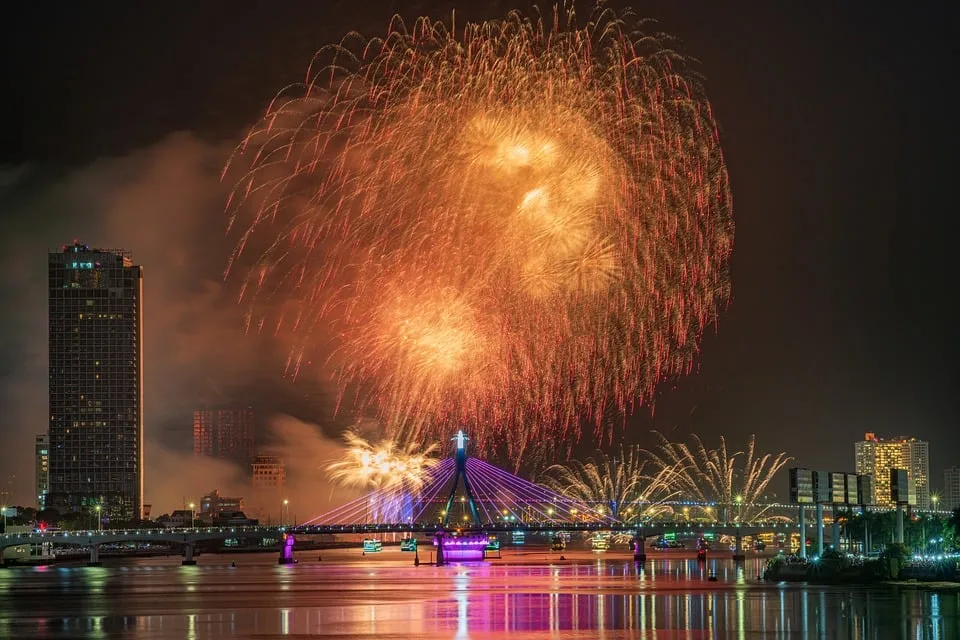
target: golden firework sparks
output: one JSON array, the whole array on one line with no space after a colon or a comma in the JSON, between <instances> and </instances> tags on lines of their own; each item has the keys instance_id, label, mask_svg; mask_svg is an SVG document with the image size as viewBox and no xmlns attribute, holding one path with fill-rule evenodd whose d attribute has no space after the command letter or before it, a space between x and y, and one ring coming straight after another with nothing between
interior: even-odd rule
<instances>
[{"instance_id":1,"label":"golden firework sparks","mask_svg":"<svg viewBox=\"0 0 960 640\"><path fill-rule=\"evenodd\" d=\"M502 446L517 456L536 440L539 447L566 446L578 439L584 420L603 433L610 411L624 412L650 398L658 381L689 371L700 335L729 297L728 263L733 234L728 178L710 106L688 62L663 35L641 34L642 21L601 8L581 24L569 6L558 8L555 21L511 13L504 20L470 24L457 31L423 17L410 28L395 18L386 37L365 40L355 35L318 53L304 84L281 92L230 161L250 168L238 182L228 205L232 231L240 237L227 271L246 271L242 298L249 307L250 328L270 327L291 345L288 374L298 376L306 362L325 362L358 410L372 410L394 436L435 442L452 428L468 428L479 452Z\"/></svg>"}]
</instances>

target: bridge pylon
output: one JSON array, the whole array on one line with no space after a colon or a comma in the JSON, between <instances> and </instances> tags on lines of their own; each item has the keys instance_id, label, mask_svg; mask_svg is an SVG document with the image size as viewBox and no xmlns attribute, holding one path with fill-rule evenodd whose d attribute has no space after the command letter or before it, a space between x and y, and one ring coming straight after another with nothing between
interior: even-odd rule
<instances>
[{"instance_id":1,"label":"bridge pylon","mask_svg":"<svg viewBox=\"0 0 960 640\"><path fill-rule=\"evenodd\" d=\"M451 439L455 444L454 452L456 465L453 482L446 504L442 522L444 526L449 525L449 520L458 487L462 479L465 494L473 524L478 525L482 524L468 476L466 467L467 455L466 443L470 440L460 429L457 434Z\"/></svg>"},{"instance_id":2,"label":"bridge pylon","mask_svg":"<svg viewBox=\"0 0 960 640\"><path fill-rule=\"evenodd\" d=\"M646 561L645 544L645 540L642 529L635 529L634 542L634 562L643 563Z\"/></svg>"}]
</instances>

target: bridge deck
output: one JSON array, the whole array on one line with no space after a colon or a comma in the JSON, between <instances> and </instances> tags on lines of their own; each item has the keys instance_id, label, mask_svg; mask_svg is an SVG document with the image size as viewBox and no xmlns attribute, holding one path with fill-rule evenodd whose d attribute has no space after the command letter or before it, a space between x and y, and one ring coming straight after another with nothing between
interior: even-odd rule
<instances>
[{"instance_id":1,"label":"bridge deck","mask_svg":"<svg viewBox=\"0 0 960 640\"><path fill-rule=\"evenodd\" d=\"M0 535L0 548L29 544L51 543L81 546L139 541L190 544L207 540L220 540L234 538L269 538L280 539L286 533L297 535L377 534L394 533L434 535L438 533L505 533L519 531L534 533L573 532L624 532L649 537L672 533L684 534L709 533L749 535L764 532L786 532L799 529L797 524L776 522L762 523L731 523L727 522L705 523L661 522L632 523L610 522L515 522L457 526L419 523L303 525L290 527L265 527L259 526L192 528L158 530L140 529L14 533Z\"/></svg>"}]
</instances>

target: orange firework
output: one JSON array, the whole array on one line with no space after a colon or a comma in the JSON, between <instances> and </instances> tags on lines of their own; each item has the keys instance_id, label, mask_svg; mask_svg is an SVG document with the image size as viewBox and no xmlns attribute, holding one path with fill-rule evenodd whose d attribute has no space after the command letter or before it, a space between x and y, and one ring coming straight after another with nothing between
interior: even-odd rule
<instances>
[{"instance_id":1,"label":"orange firework","mask_svg":"<svg viewBox=\"0 0 960 640\"><path fill-rule=\"evenodd\" d=\"M710 107L685 59L667 46L664 36L643 35L636 17L599 9L582 27L569 7L558 10L552 21L511 12L504 20L467 25L460 30L422 18L409 29L396 17L386 37L367 40L355 35L318 53L304 83L281 91L230 161L247 167L228 204L231 229L240 237L228 270L248 270L242 298L248 301L251 327L270 327L291 344L290 376L322 353L320 371L332 371L358 409L375 412L393 436L434 442L452 426L468 428L480 451L502 446L518 456L535 438L558 444L576 441L585 422L602 435L612 411L622 412L649 398L659 380L688 371L700 336L730 294L727 267L733 235L728 179Z\"/></svg>"}]
</instances>

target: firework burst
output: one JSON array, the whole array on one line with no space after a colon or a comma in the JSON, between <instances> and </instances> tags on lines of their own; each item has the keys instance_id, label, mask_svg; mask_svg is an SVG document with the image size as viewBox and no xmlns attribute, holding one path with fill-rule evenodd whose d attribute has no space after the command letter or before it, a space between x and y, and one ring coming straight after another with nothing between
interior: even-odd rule
<instances>
[{"instance_id":1,"label":"firework burst","mask_svg":"<svg viewBox=\"0 0 960 640\"><path fill-rule=\"evenodd\" d=\"M675 487L685 499L706 503L714 503L726 513L710 513L710 520L719 518L745 522L760 520L765 518L770 507L764 504L764 495L771 480L792 458L783 453L758 455L755 448L755 436L750 437L746 450L729 454L725 439L721 436L719 449L707 449L697 434L692 436L693 446L678 442L671 442L661 434L656 433L660 440L659 453L647 452L658 468L676 470L674 477Z\"/></svg>"},{"instance_id":2,"label":"firework burst","mask_svg":"<svg viewBox=\"0 0 960 640\"><path fill-rule=\"evenodd\" d=\"M331 477L343 486L368 489L382 489L398 487L408 491L419 491L429 477L430 471L440 462L431 455L437 450L436 444L425 449L409 445L401 445L391 439L375 444L369 442L356 433L348 431L344 437L348 447L345 459L330 464L327 468Z\"/></svg>"},{"instance_id":3,"label":"firework burst","mask_svg":"<svg viewBox=\"0 0 960 640\"><path fill-rule=\"evenodd\" d=\"M647 462L640 447L620 448L619 456L611 457L602 453L584 462L574 461L566 465L555 465L547 469L543 480L544 484L562 495L590 505L604 515L609 515L622 522L645 521L672 514L673 510L666 502L676 499L679 493L675 479L679 470L671 467L661 467L652 473L647 471Z\"/></svg>"},{"instance_id":4,"label":"firework burst","mask_svg":"<svg viewBox=\"0 0 960 640\"><path fill-rule=\"evenodd\" d=\"M568 5L551 18L510 13L504 20L470 24L458 30L422 17L410 29L396 17L384 37L367 40L355 35L318 53L303 84L282 91L234 154L230 164L248 167L228 202L231 232L240 238L227 271L239 271L251 329L272 331L291 344L287 373L294 377L318 357L317 369L333 371L344 399L378 416L391 435L435 442L454 424L469 429L478 450L525 451L534 440L567 446L578 438L583 422L602 435L611 410L623 412L648 399L659 380L689 371L702 332L730 294L727 269L733 234L728 178L711 109L686 59L672 50L666 37L640 33L642 21L601 8L582 24Z\"/></svg>"}]
</instances>

